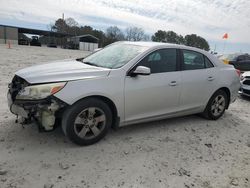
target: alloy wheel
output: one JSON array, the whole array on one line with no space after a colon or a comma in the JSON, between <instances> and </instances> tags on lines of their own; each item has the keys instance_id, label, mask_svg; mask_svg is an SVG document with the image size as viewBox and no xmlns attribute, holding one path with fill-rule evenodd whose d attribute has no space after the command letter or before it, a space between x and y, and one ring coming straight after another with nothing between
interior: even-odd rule
<instances>
[{"instance_id":1,"label":"alloy wheel","mask_svg":"<svg viewBox=\"0 0 250 188\"><path fill-rule=\"evenodd\" d=\"M216 96L212 103L211 109L211 113L215 116L218 116L222 114L225 109L226 103L226 101L223 95L220 95Z\"/></svg>"},{"instance_id":2,"label":"alloy wheel","mask_svg":"<svg viewBox=\"0 0 250 188\"><path fill-rule=\"evenodd\" d=\"M74 130L77 135L81 138L86 139L92 139L98 136L104 129L106 125L106 116L104 112L100 108L94 107L89 107L80 112L77 116L74 123Z\"/></svg>"}]
</instances>

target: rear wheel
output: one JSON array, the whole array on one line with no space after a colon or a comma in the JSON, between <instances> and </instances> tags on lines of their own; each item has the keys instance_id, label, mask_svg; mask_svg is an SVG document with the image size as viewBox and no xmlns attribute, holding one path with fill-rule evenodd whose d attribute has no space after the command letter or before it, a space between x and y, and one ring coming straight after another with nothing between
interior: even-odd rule
<instances>
[{"instance_id":1,"label":"rear wheel","mask_svg":"<svg viewBox=\"0 0 250 188\"><path fill-rule=\"evenodd\" d=\"M62 127L65 134L70 140L79 145L90 145L95 143L102 139L106 134L111 126L112 122L112 114L110 109L108 105L99 99L92 98L90 99L86 99L78 102L71 107L66 111L62 121Z\"/></svg>"},{"instance_id":2,"label":"rear wheel","mask_svg":"<svg viewBox=\"0 0 250 188\"><path fill-rule=\"evenodd\" d=\"M205 111L204 109L203 116L204 116L208 119L216 120L221 117L224 113L229 101L229 99L226 93L222 90L218 90L210 99L207 105Z\"/></svg>"}]
</instances>

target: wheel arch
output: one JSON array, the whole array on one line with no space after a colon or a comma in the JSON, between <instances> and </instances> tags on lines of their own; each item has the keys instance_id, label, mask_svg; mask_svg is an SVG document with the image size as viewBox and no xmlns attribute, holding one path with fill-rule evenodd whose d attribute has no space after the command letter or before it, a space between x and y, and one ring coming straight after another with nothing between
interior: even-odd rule
<instances>
[{"instance_id":1,"label":"wheel arch","mask_svg":"<svg viewBox=\"0 0 250 188\"><path fill-rule=\"evenodd\" d=\"M118 111L116 106L114 102L109 98L105 96L99 95L89 95L91 96L86 96L76 101L71 105L73 105L78 102L84 100L90 99L91 98L95 98L101 100L107 104L112 112L113 116L112 117L112 128L117 128L117 127L119 124L120 119L118 115Z\"/></svg>"},{"instance_id":2,"label":"wheel arch","mask_svg":"<svg viewBox=\"0 0 250 188\"><path fill-rule=\"evenodd\" d=\"M225 92L227 94L228 98L228 102L226 106L226 109L228 109L230 103L231 97L231 93L229 88L225 87L222 87L218 89L213 93L212 97L217 91L221 90Z\"/></svg>"}]
</instances>

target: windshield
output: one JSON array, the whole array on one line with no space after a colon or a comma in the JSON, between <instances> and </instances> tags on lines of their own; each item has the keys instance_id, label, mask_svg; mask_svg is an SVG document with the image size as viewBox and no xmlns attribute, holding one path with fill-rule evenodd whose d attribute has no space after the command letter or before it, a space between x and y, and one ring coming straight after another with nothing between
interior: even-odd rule
<instances>
[{"instance_id":1,"label":"windshield","mask_svg":"<svg viewBox=\"0 0 250 188\"><path fill-rule=\"evenodd\" d=\"M122 67L124 65L141 53L146 50L148 49L148 47L136 45L120 43L116 44L114 44L103 49L87 57L82 60L84 63L89 64L95 66L103 67L113 69Z\"/></svg>"}]
</instances>

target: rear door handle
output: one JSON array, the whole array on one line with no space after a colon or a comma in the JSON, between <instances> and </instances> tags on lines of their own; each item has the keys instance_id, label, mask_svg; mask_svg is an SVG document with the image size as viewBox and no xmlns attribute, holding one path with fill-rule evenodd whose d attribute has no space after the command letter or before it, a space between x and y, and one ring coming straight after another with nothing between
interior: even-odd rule
<instances>
[{"instance_id":1,"label":"rear door handle","mask_svg":"<svg viewBox=\"0 0 250 188\"><path fill-rule=\"evenodd\" d=\"M176 86L177 84L177 82L175 81L171 81L169 84L169 86Z\"/></svg>"},{"instance_id":2,"label":"rear door handle","mask_svg":"<svg viewBox=\"0 0 250 188\"><path fill-rule=\"evenodd\" d=\"M206 79L209 81L213 81L214 79L214 77L212 76L210 76Z\"/></svg>"}]
</instances>

